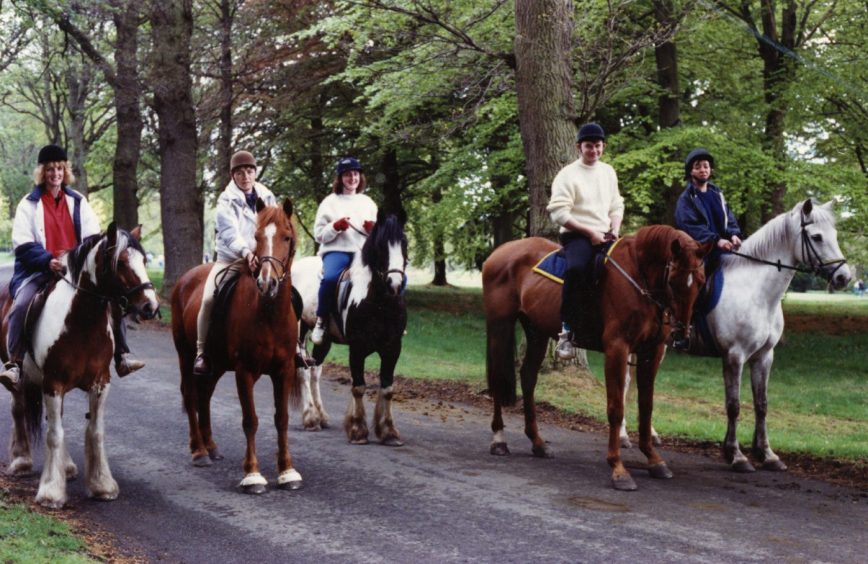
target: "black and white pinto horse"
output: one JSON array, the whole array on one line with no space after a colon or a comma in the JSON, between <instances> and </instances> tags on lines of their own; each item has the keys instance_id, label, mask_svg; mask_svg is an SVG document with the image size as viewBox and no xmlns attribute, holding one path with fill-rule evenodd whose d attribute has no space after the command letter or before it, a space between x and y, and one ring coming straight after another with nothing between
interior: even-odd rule
<instances>
[{"instance_id":1,"label":"black and white pinto horse","mask_svg":"<svg viewBox=\"0 0 868 564\"><path fill-rule=\"evenodd\" d=\"M105 233L94 235L83 240L81 244L59 258L67 273L47 287L42 312L32 324L31 350L24 359L21 381L12 389L12 411L14 427L10 448L12 460L8 468L9 474L22 475L32 471L31 440L40 435L43 409L46 413L45 458L36 499L42 505L55 508L63 507L67 499L66 482L79 472L66 448L62 418L64 395L77 387L89 395L88 421L85 433L85 487L89 496L101 500L114 500L120 490L110 470L104 446L104 413L111 380L110 369L114 348L111 311L114 304L143 318L153 318L158 310L158 298L145 268L145 253L139 242L140 226L129 233L116 228L113 222ZM8 290L4 289L0 301L4 317L10 305ZM4 344L7 328L4 321L0 338ZM3 345L4 360L7 355Z\"/></svg>"},{"instance_id":2,"label":"black and white pinto horse","mask_svg":"<svg viewBox=\"0 0 868 564\"><path fill-rule=\"evenodd\" d=\"M770 447L766 422L768 407L768 383L776 346L782 335L784 327L782 299L796 272L801 271L823 276L835 288L845 288L851 277L838 243L832 201L819 206L809 199L770 221L744 241L740 251L722 256L719 267L722 271L724 284L717 306L708 313L706 319L716 352L691 345L690 353L722 357L728 424L723 446L723 457L735 472L752 472L756 469L742 452L736 436L737 423L740 411L740 390L743 367L748 362L750 368L755 418L752 453L763 469L780 471L788 469ZM622 445L626 439L626 429L622 424Z\"/></svg>"},{"instance_id":3,"label":"black and white pinto horse","mask_svg":"<svg viewBox=\"0 0 868 564\"><path fill-rule=\"evenodd\" d=\"M393 397L394 370L400 354L407 318L403 290L406 282L407 242L402 226L394 215L378 220L361 250L357 252L347 272L349 280L348 297L344 304L335 308L323 344L314 346L308 367L299 366L299 374L302 379L303 424L306 429L317 430L328 425L329 418L322 404L320 390L322 364L333 342L348 345L352 385L352 394L344 421L344 428L351 444L367 444L368 430L363 399L366 388L364 373L365 358L376 352L380 358L379 389L374 414L373 425L376 436L386 446L399 446L403 444L393 421L391 406ZM319 256L297 259L293 264L291 273L294 287L302 297L303 309L300 319L299 343L303 350L307 332L315 325L318 294L322 272L322 261Z\"/></svg>"}]
</instances>

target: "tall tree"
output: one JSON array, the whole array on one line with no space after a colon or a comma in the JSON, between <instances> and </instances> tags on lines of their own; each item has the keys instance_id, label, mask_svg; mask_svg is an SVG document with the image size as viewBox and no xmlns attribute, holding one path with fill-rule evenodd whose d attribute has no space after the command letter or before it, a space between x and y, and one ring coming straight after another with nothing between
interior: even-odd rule
<instances>
[{"instance_id":1,"label":"tall tree","mask_svg":"<svg viewBox=\"0 0 868 564\"><path fill-rule=\"evenodd\" d=\"M553 229L546 210L551 183L559 170L574 159L575 113L572 94L572 70L569 56L571 51L574 26L574 8L571 0L515 0L516 33L515 40L515 77L518 114L522 140L525 148L529 198L529 235L551 234Z\"/></svg>"},{"instance_id":2,"label":"tall tree","mask_svg":"<svg viewBox=\"0 0 868 564\"><path fill-rule=\"evenodd\" d=\"M192 94L191 55L190 47L193 28L192 0L153 0L150 4L150 13L152 41L151 82L153 90L153 107L158 119L160 170L161 217L163 226L164 253L166 258L163 292L168 296L183 272L201 262L203 246L202 194L196 181L197 163L197 142L196 117Z\"/></svg>"},{"instance_id":3,"label":"tall tree","mask_svg":"<svg viewBox=\"0 0 868 564\"><path fill-rule=\"evenodd\" d=\"M141 82L139 78L138 59L138 33L142 20L141 5L120 0L109 0L103 4L90 6L90 10L84 12L80 5L69 6L80 11L61 10L56 6L48 7L48 13L65 33L74 40L79 49L100 69L106 81L113 89L117 134L112 170L113 180L112 184L114 207L113 218L121 227L130 228L138 225L138 179L137 175L143 126L140 104ZM93 38L94 21L110 18L115 28L114 53L114 66L108 59ZM74 22L74 16L84 19L84 27Z\"/></svg>"}]
</instances>

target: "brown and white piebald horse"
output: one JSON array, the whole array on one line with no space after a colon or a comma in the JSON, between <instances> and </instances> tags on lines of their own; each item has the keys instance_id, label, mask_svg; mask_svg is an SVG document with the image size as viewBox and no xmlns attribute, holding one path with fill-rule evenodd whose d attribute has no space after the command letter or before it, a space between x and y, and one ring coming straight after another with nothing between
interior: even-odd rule
<instances>
[{"instance_id":1,"label":"brown and white piebald horse","mask_svg":"<svg viewBox=\"0 0 868 564\"><path fill-rule=\"evenodd\" d=\"M628 355L635 352L638 357L640 448L647 457L651 477L666 478L673 476L653 446L650 436L654 381L672 326L686 328L690 320L693 304L704 280L702 259L711 247L701 247L686 234L667 226L649 226L639 230L638 235L622 238L613 248L600 282L599 315L593 315L593 305L579 316L584 326L572 328L587 339L581 346L604 352L608 418L610 430L607 460L612 468L612 484L618 490L635 490L636 485L621 460L619 430L623 416L624 381ZM516 322L521 321L527 341L526 354L520 371L526 434L531 440L533 455L541 457L550 456L550 452L538 429L535 412L534 391L549 339L556 337L561 327L560 310L562 286L533 272L534 265L559 246L547 239L535 237L506 243L497 248L484 263L482 272L487 334L487 379L494 401L492 455L509 454L503 432L502 406L516 402L516 384L514 360Z\"/></svg>"},{"instance_id":2,"label":"brown and white piebald horse","mask_svg":"<svg viewBox=\"0 0 868 564\"><path fill-rule=\"evenodd\" d=\"M119 488L111 473L103 444L105 404L110 386L110 369L114 348L111 312L113 303L146 319L152 318L158 311L158 298L145 270L146 256L139 242L141 227L128 233L115 227L113 222L106 232L86 238L79 245L59 258L67 270L63 277L50 283L45 292L45 303L38 317L32 324L31 348L24 360L21 380L11 388L14 429L10 447L12 459L8 471L20 475L32 472L31 440L40 434L43 408L46 413L47 424L45 460L36 499L43 506L61 508L67 500L66 481L77 475L77 468L66 449L62 419L64 395L75 387L89 394L89 414L85 437L85 484L88 495L99 500L113 500L118 496ZM4 321L0 331L3 359L7 360L5 316L11 304L7 286L0 294L0 312Z\"/></svg>"},{"instance_id":3,"label":"brown and white piebald horse","mask_svg":"<svg viewBox=\"0 0 868 564\"><path fill-rule=\"evenodd\" d=\"M194 466L207 466L222 457L212 436L210 402L217 383L225 371L234 371L242 412L242 425L248 442L243 465L245 475L239 485L245 493L264 493L267 481L260 472L255 443L258 421L254 402L253 387L263 373L271 377L274 392L275 412L274 420L278 436L278 488L295 489L301 487L302 477L293 467L288 445L289 399L298 400L301 394L294 375L298 325L293 307L290 269L296 246L296 232L292 220L292 203L287 199L282 206L265 206L260 199L257 203L256 255L261 263L257 272L251 273L245 260L237 262L238 278L234 291L227 303L221 303L219 294L215 299L213 315L209 332L207 348L212 368L210 376L197 376L192 373L196 355L197 321L204 286L211 264L200 265L186 272L175 286L172 297L172 316L173 336L181 371L181 391L189 425L189 442Z\"/></svg>"}]
</instances>

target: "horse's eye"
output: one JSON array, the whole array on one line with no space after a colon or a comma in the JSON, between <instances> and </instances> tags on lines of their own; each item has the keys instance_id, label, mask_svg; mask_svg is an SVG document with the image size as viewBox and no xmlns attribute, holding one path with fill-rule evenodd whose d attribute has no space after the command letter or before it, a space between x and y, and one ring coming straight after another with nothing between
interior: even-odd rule
<instances>
[{"instance_id":1,"label":"horse's eye","mask_svg":"<svg viewBox=\"0 0 868 564\"><path fill-rule=\"evenodd\" d=\"M284 239L285 242L288 242L292 239L289 236L285 236Z\"/></svg>"},{"instance_id":2,"label":"horse's eye","mask_svg":"<svg viewBox=\"0 0 868 564\"><path fill-rule=\"evenodd\" d=\"M821 242L822 242L823 238L822 234L815 234L811 236L811 240L818 243Z\"/></svg>"}]
</instances>

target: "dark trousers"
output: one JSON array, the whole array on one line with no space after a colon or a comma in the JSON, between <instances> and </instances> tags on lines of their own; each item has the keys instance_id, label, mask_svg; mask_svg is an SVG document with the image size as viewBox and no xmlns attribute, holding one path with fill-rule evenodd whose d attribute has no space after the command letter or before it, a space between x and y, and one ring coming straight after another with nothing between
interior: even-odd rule
<instances>
[{"instance_id":1,"label":"dark trousers","mask_svg":"<svg viewBox=\"0 0 868 564\"><path fill-rule=\"evenodd\" d=\"M11 361L21 364L27 351L27 342L25 334L25 325L27 312L35 294L43 288L50 280L52 275L47 272L34 277L17 288L12 305L7 315L8 324L7 331L7 350ZM115 361L118 362L123 354L130 352L126 338L126 328L125 319L121 314L120 309L112 305L113 328L115 340ZM43 313L51 315L48 311Z\"/></svg>"},{"instance_id":2,"label":"dark trousers","mask_svg":"<svg viewBox=\"0 0 868 564\"><path fill-rule=\"evenodd\" d=\"M587 237L577 233L570 232L561 234L560 239L567 264L562 293L561 316L562 322L573 325L580 315L593 283L593 266L595 254L605 245L594 246Z\"/></svg>"}]
</instances>

